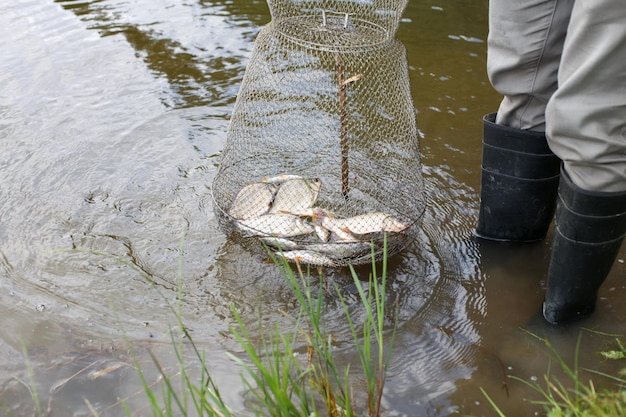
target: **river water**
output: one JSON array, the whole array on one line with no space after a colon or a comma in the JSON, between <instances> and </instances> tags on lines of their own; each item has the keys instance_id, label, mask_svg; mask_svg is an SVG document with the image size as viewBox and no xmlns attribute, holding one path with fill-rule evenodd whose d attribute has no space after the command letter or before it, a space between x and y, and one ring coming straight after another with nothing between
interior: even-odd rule
<instances>
[{"instance_id":1,"label":"river water","mask_svg":"<svg viewBox=\"0 0 626 417\"><path fill-rule=\"evenodd\" d=\"M236 410L246 410L241 379L225 352L241 352L228 330L235 323L229 306L235 306L255 334L256 328L290 323L282 312L297 312L292 295L275 265L228 240L220 231L212 209L210 186L224 145L229 117L258 30L270 20L267 5L263 1L155 0L16 0L0 4L0 318L0 415L32 415L35 408L30 386L48 416L91 415L90 406L102 415L124 415L119 400L125 400L135 415L148 415L149 408L133 363L144 364L148 383L159 380L147 353L149 349L168 370L178 366L169 335L178 312L199 346L227 402ZM539 409L529 402L534 392L510 379L503 390L504 374L540 380L550 361L543 348L525 329L548 338L571 363L580 336L579 364L611 373L617 364L601 361L596 353L613 339L597 333L626 334L625 248L602 289L596 314L584 322L564 328L548 328L538 316L544 290L550 240L530 246L490 244L472 239L478 205L482 115L496 109L499 100L485 77L487 1L451 0L410 1L397 35L407 48L413 98L417 113L428 203L419 240L389 261L389 296L398 306L398 328L383 404L387 416L494 415L479 388L484 388L508 415L531 415ZM339 342L349 340L349 329L341 317L341 308L330 299L327 313L330 331ZM324 276L350 291L349 271L328 269ZM354 351L343 349L340 360L353 361ZM357 270L366 279L369 266Z\"/></svg>"}]
</instances>

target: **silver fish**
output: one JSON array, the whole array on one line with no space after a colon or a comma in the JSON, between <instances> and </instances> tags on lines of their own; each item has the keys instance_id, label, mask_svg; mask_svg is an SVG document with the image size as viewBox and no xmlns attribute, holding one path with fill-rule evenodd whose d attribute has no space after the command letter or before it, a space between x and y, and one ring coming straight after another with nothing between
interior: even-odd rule
<instances>
[{"instance_id":1,"label":"silver fish","mask_svg":"<svg viewBox=\"0 0 626 417\"><path fill-rule=\"evenodd\" d=\"M315 252L333 259L340 259L351 258L357 256L361 256L369 254L371 251L371 247L369 243L365 242L326 242L324 243L310 244L306 246L307 250Z\"/></svg>"},{"instance_id":2,"label":"silver fish","mask_svg":"<svg viewBox=\"0 0 626 417\"><path fill-rule=\"evenodd\" d=\"M275 194L270 213L289 213L299 215L308 215L317 199L322 185L320 178L307 179L303 178L297 178L288 180L280 184L278 189Z\"/></svg>"},{"instance_id":3,"label":"silver fish","mask_svg":"<svg viewBox=\"0 0 626 417\"><path fill-rule=\"evenodd\" d=\"M313 251L305 250L294 250L280 253L276 253L276 255L289 261L304 264L316 265L321 266L337 266L337 263L332 259L319 253Z\"/></svg>"},{"instance_id":4,"label":"silver fish","mask_svg":"<svg viewBox=\"0 0 626 417\"><path fill-rule=\"evenodd\" d=\"M330 239L331 233L331 232L320 224L314 224L314 230L317 237L321 242L326 242Z\"/></svg>"},{"instance_id":5,"label":"silver fish","mask_svg":"<svg viewBox=\"0 0 626 417\"><path fill-rule=\"evenodd\" d=\"M331 232L331 236L334 240L344 242L357 242L359 239L351 233L351 231L339 221L344 219L338 219L330 217L324 217L321 221L321 226L325 229Z\"/></svg>"},{"instance_id":6,"label":"silver fish","mask_svg":"<svg viewBox=\"0 0 626 417\"><path fill-rule=\"evenodd\" d=\"M280 184L289 180L300 179L304 178L303 177L298 175L288 174L281 174L281 175L270 177L266 177L262 179L262 182L265 183Z\"/></svg>"},{"instance_id":7,"label":"silver fish","mask_svg":"<svg viewBox=\"0 0 626 417\"><path fill-rule=\"evenodd\" d=\"M403 231L409 227L408 223L403 222L389 214L381 212L372 212L348 218L340 219L328 217L324 219L323 226L334 232L337 230L355 235L362 235L381 232L393 232L398 233Z\"/></svg>"},{"instance_id":8,"label":"silver fish","mask_svg":"<svg viewBox=\"0 0 626 417\"><path fill-rule=\"evenodd\" d=\"M300 245L293 241L285 238L277 237L263 237L259 239L272 248L284 251L289 251L293 250L300 249Z\"/></svg>"},{"instance_id":9,"label":"silver fish","mask_svg":"<svg viewBox=\"0 0 626 417\"><path fill-rule=\"evenodd\" d=\"M313 207L309 210L298 214L301 216L311 217L314 226L314 230L317 237L319 241L324 242L328 241L330 237L331 233L328 229L324 227L322 223L324 217L328 216L332 216L332 214L326 210L318 207Z\"/></svg>"},{"instance_id":10,"label":"silver fish","mask_svg":"<svg viewBox=\"0 0 626 417\"><path fill-rule=\"evenodd\" d=\"M276 190L276 186L268 183L252 183L242 188L236 196L228 212L233 217L240 220L244 220L254 218L267 213L270 209Z\"/></svg>"},{"instance_id":11,"label":"silver fish","mask_svg":"<svg viewBox=\"0 0 626 417\"><path fill-rule=\"evenodd\" d=\"M296 215L279 213L267 214L237 222L237 225L244 234L250 236L272 236L282 238L297 236L313 233L314 229L312 225Z\"/></svg>"},{"instance_id":12,"label":"silver fish","mask_svg":"<svg viewBox=\"0 0 626 417\"><path fill-rule=\"evenodd\" d=\"M328 242L332 237L334 241L350 242L355 242L359 240L348 230L336 221L337 220L332 213L327 210L317 207L311 209L307 215L312 218L314 224L315 232L319 239L323 242Z\"/></svg>"}]
</instances>

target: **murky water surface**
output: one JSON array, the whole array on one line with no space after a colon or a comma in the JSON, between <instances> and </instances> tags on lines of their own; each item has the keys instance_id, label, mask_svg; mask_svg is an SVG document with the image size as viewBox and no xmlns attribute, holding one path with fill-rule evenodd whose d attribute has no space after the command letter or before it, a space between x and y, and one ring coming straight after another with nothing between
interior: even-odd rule
<instances>
[{"instance_id":1,"label":"murky water surface","mask_svg":"<svg viewBox=\"0 0 626 417\"><path fill-rule=\"evenodd\" d=\"M257 32L270 18L263 1L119 0L70 1L16 0L0 4L0 317L0 402L15 415L33 415L33 402L22 380L35 387L47 416L90 415L88 403L103 415L123 415L120 400L125 399L137 416L149 412L130 355L131 346L146 369L148 382L158 380L146 352L149 348L167 366L177 366L168 331L177 324L172 309L179 311L199 346L207 352L208 364L226 399L236 409L244 409L242 381L224 352L240 350L228 332L234 321L229 305L235 306L252 329L290 320L279 312L296 313L293 297L275 266L229 241L219 230L212 211L209 187L225 140L228 119ZM622 335L626 332L624 248L601 292L597 314L583 323L563 329L550 329L538 318L548 260L549 243L521 246L487 244L471 238L477 215L482 114L495 110L499 100L485 79L486 1L431 0L410 2L398 34L408 50L412 91L422 136L423 167L429 203L420 240L389 262L389 293L399 307L399 327L384 398L385 416L492 415L479 389L483 386L509 415L531 415L537 408L525 400L533 393L513 380L502 390L504 374L541 378L549 362L540 345L520 328L546 336L570 361L582 327ZM605 346L607 338L583 330L580 364L610 372L615 363L601 363L595 352ZM336 299L329 295L327 316L339 345L350 338ZM350 277L346 269L323 272L350 293ZM354 361L353 352L343 349L342 360ZM369 268L357 270L366 279Z\"/></svg>"}]
</instances>

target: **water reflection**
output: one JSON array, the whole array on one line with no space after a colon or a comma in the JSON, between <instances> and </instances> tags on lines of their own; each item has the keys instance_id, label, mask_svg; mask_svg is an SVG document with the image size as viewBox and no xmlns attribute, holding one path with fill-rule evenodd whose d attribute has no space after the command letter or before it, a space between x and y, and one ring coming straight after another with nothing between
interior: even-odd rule
<instances>
[{"instance_id":1,"label":"water reflection","mask_svg":"<svg viewBox=\"0 0 626 417\"><path fill-rule=\"evenodd\" d=\"M121 1L116 2L57 0L64 8L73 12L102 36L122 35L135 51L136 57L141 58L156 75L167 81L169 89L161 97L166 105L176 107L190 107L231 104L237 91L237 86L242 77L251 43L257 32L257 27L249 23L262 18L257 14L246 15L246 11L258 11L258 7L239 6L230 2L202 2L166 1L138 3Z\"/></svg>"},{"instance_id":2,"label":"water reflection","mask_svg":"<svg viewBox=\"0 0 626 417\"><path fill-rule=\"evenodd\" d=\"M141 325L145 322L163 322L159 334L167 328L165 301L172 298L172 288L176 289L177 261L181 237L202 235L203 255L193 258L207 262L199 266L204 272L210 264L208 244L216 234L207 233L207 215L203 205L215 156L221 147L221 139L208 131L223 132L227 111L219 107L196 110L168 110L161 99L166 84L153 76L135 56L134 50L110 37L102 38L88 29L72 15L48 3L31 7L17 4L4 7L2 37L7 40L0 73L5 92L1 104L14 119L11 129L3 130L2 233L4 242L11 242L2 248L10 280L2 283L32 306L44 305L43 314L53 317L61 315L111 333L119 333L119 324L111 315L111 310L118 311L121 321ZM153 287L144 277L149 277L167 292L165 298L148 290ZM146 315L145 304L151 305L154 310ZM193 138L202 134L202 144Z\"/></svg>"}]
</instances>

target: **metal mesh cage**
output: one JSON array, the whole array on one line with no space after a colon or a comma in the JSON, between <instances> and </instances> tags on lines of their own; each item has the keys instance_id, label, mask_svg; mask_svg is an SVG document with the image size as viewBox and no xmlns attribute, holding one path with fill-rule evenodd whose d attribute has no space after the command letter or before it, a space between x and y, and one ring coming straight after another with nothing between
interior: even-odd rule
<instances>
[{"instance_id":1,"label":"metal mesh cage","mask_svg":"<svg viewBox=\"0 0 626 417\"><path fill-rule=\"evenodd\" d=\"M348 17L350 34L342 33L349 39L359 38L356 43L369 42L371 45L391 40L395 35L403 12L409 0L268 0L268 4L272 18L272 23L278 24L285 28L295 28L295 30L280 30L308 42L315 42L315 37L305 36L296 36L300 31L300 25L316 23L316 19L310 17L313 16L323 19L322 12L340 18L333 23L338 23L340 27L348 26L343 23ZM326 26L337 29L327 21ZM328 41L319 44L328 46ZM367 37L362 35L368 33Z\"/></svg>"},{"instance_id":2,"label":"metal mesh cage","mask_svg":"<svg viewBox=\"0 0 626 417\"><path fill-rule=\"evenodd\" d=\"M388 255L397 253L415 238L425 206L417 130L409 85L405 48L389 33L394 33L405 2L392 1L399 9L392 13L389 4L380 10L363 1L282 1L269 1L273 19L258 35L233 112L220 166L212 186L215 211L223 230L248 247L263 250L265 245L286 259L311 264L338 266L370 262L373 248L376 258L382 255L385 235Z\"/></svg>"}]
</instances>

